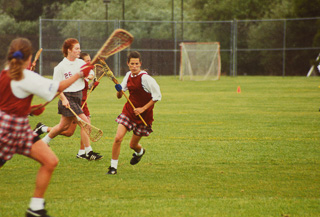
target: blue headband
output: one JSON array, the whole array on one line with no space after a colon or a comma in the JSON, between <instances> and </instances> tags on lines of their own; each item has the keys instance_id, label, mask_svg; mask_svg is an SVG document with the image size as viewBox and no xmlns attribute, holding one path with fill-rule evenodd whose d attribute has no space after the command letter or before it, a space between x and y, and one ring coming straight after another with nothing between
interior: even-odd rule
<instances>
[{"instance_id":1,"label":"blue headband","mask_svg":"<svg viewBox=\"0 0 320 217\"><path fill-rule=\"evenodd\" d=\"M23 54L20 50L16 51L15 51L12 56L14 58L19 59L23 59L24 55Z\"/></svg>"}]
</instances>

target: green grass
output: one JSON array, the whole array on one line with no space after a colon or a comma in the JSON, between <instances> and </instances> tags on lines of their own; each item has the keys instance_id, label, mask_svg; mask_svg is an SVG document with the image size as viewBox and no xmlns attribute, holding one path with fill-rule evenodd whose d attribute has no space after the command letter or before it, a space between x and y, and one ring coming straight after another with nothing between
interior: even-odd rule
<instances>
[{"instance_id":1,"label":"green grass","mask_svg":"<svg viewBox=\"0 0 320 217\"><path fill-rule=\"evenodd\" d=\"M155 77L161 88L163 99L155 105L154 131L148 138L143 138L141 142L148 152L136 167L129 164L132 153L128 144L131 137L131 133L126 136L122 144L117 176L105 175L110 162L112 144L117 125L114 120L121 111L125 99L116 99L114 85L106 77L93 93L88 101L92 117L92 124L102 129L104 133L102 140L92 144L94 150L102 153L105 157L99 162L90 162L75 158L79 145L80 136L78 128L73 137L68 138L60 136L51 141L50 145L60 160L46 194L47 208L51 215L58 216L96 217L101 216L260 216L320 216L320 126L319 122L320 92L320 77L222 77L220 81L182 82L173 77ZM0 216L23 216L33 192L36 172L39 164L25 157L16 155L0 170ZM52 126L59 122L56 100L47 107L44 114L38 117L31 117L30 122L33 127L40 121ZM43 102L40 98L35 98L33 104ZM237 86L241 86L241 93L237 93Z\"/></svg>"}]
</instances>

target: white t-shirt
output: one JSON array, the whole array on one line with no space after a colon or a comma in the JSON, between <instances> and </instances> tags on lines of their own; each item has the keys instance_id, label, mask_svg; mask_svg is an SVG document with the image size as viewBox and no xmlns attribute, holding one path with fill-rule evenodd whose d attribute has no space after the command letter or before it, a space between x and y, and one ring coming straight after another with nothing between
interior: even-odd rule
<instances>
[{"instance_id":1,"label":"white t-shirt","mask_svg":"<svg viewBox=\"0 0 320 217\"><path fill-rule=\"evenodd\" d=\"M87 63L84 60L80 59L75 59L75 61L71 61L66 58L64 58L54 69L53 80L60 81L67 79L79 72L80 72L81 65L82 66ZM83 78L79 78L79 79L66 89L62 92L74 92L81 91L85 86L84 80ZM93 74L94 76L94 72L91 70L89 74Z\"/></svg>"},{"instance_id":2,"label":"white t-shirt","mask_svg":"<svg viewBox=\"0 0 320 217\"><path fill-rule=\"evenodd\" d=\"M160 88L155 79L150 76L151 75L145 74L141 76L141 81L143 89L148 93L151 93L152 99L154 101L160 101L162 97L161 94ZM129 75L131 74L131 77L135 76L133 75L130 70L129 72L127 72L121 84L123 92L128 90L127 83ZM142 73L147 73L144 71L140 71L138 75Z\"/></svg>"},{"instance_id":3,"label":"white t-shirt","mask_svg":"<svg viewBox=\"0 0 320 217\"><path fill-rule=\"evenodd\" d=\"M13 94L18 98L23 99L27 97L32 94L36 95L42 98L47 101L48 101L52 100L58 90L59 86L59 82L49 79L45 78L34 72L26 69L23 71L24 77L24 78L18 81L13 80L12 79L10 84Z\"/></svg>"}]
</instances>

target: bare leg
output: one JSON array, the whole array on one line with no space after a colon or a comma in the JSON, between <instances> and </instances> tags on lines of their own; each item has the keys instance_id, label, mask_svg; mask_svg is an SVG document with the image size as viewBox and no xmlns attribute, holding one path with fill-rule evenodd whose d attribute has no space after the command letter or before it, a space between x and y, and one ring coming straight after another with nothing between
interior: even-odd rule
<instances>
[{"instance_id":1,"label":"bare leg","mask_svg":"<svg viewBox=\"0 0 320 217\"><path fill-rule=\"evenodd\" d=\"M140 152L142 148L141 144L139 144L140 139L141 141L141 136L138 136L134 134L133 135L130 142L130 148L132 149L137 153L139 153Z\"/></svg>"},{"instance_id":2,"label":"bare leg","mask_svg":"<svg viewBox=\"0 0 320 217\"><path fill-rule=\"evenodd\" d=\"M39 198L43 198L46 190L49 184L53 172L59 161L57 157L47 144L45 144L41 139L34 144L32 145L30 157L39 162L41 165L36 178L36 187L34 193L34 197Z\"/></svg>"},{"instance_id":3,"label":"bare leg","mask_svg":"<svg viewBox=\"0 0 320 217\"><path fill-rule=\"evenodd\" d=\"M52 139L59 135L64 131L68 130L68 129L72 123L75 118L76 117L66 117L62 115L60 120L59 124L58 124L51 129L48 135L51 139Z\"/></svg>"},{"instance_id":4,"label":"bare leg","mask_svg":"<svg viewBox=\"0 0 320 217\"><path fill-rule=\"evenodd\" d=\"M116 135L114 141L112 149L112 159L114 160L118 160L120 153L121 143L127 131L126 127L124 125L120 124L118 126Z\"/></svg>"},{"instance_id":5,"label":"bare leg","mask_svg":"<svg viewBox=\"0 0 320 217\"><path fill-rule=\"evenodd\" d=\"M90 139L89 137L83 128L82 127L80 132L81 136L81 141L84 145L85 147L89 147L90 145ZM87 116L83 113L79 115L80 118L86 122L89 122Z\"/></svg>"}]
</instances>

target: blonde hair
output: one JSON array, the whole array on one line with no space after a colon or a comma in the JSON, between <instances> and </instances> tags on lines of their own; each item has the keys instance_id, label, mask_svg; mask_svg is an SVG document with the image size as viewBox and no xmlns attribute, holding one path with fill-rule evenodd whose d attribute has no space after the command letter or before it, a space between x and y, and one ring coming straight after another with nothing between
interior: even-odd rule
<instances>
[{"instance_id":1,"label":"blonde hair","mask_svg":"<svg viewBox=\"0 0 320 217\"><path fill-rule=\"evenodd\" d=\"M7 63L9 67L9 75L12 80L21 80L23 77L24 64L29 58L32 53L32 47L31 43L28 39L24 38L18 38L13 40L10 44L7 55Z\"/></svg>"}]
</instances>

